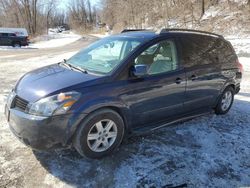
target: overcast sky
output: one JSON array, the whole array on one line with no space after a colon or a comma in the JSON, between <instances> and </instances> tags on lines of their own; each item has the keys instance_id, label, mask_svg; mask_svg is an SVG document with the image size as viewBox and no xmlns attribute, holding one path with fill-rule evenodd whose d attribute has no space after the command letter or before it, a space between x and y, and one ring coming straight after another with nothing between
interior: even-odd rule
<instances>
[{"instance_id":1,"label":"overcast sky","mask_svg":"<svg viewBox=\"0 0 250 188\"><path fill-rule=\"evenodd\" d=\"M59 8L64 9L62 10L66 10L68 4L70 4L71 0L61 0L59 4ZM100 4L101 0L90 0L90 2L92 5L93 7L93 5L98 7L98 4Z\"/></svg>"}]
</instances>

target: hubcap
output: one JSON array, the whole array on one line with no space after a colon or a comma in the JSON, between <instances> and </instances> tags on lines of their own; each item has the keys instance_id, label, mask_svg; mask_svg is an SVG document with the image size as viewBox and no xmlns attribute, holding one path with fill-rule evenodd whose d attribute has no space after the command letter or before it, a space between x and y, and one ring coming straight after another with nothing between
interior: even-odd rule
<instances>
[{"instance_id":1,"label":"hubcap","mask_svg":"<svg viewBox=\"0 0 250 188\"><path fill-rule=\"evenodd\" d=\"M105 151L112 146L116 139L117 135L117 127L115 123L111 120L107 119L103 120L102 120L94 124L91 128L87 136L87 143L90 149L95 152L101 152Z\"/></svg>"},{"instance_id":2,"label":"hubcap","mask_svg":"<svg viewBox=\"0 0 250 188\"><path fill-rule=\"evenodd\" d=\"M221 107L223 111L229 110L227 109L230 107L233 97L232 96L232 92L228 91L224 93L221 103Z\"/></svg>"}]
</instances>

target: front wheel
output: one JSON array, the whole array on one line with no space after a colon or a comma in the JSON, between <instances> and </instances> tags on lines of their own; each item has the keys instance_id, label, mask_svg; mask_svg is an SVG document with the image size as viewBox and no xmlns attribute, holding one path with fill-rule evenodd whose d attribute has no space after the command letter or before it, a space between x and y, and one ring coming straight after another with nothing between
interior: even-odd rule
<instances>
[{"instance_id":1,"label":"front wheel","mask_svg":"<svg viewBox=\"0 0 250 188\"><path fill-rule=\"evenodd\" d=\"M123 120L120 115L116 112L112 110L108 109L103 109L95 112L89 115L81 124L76 134L74 141L74 146L78 153L85 157L90 158L101 158L112 153L116 149L117 149L121 142L123 138L124 132L124 125Z\"/></svg>"},{"instance_id":2,"label":"front wheel","mask_svg":"<svg viewBox=\"0 0 250 188\"><path fill-rule=\"evenodd\" d=\"M233 103L234 99L234 94L235 92L233 88L231 87L227 87L222 94L215 109L215 113L219 115L220 114L226 114L230 109Z\"/></svg>"},{"instance_id":3,"label":"front wheel","mask_svg":"<svg viewBox=\"0 0 250 188\"><path fill-rule=\"evenodd\" d=\"M19 42L15 42L11 45L15 48L21 48L21 44Z\"/></svg>"}]
</instances>

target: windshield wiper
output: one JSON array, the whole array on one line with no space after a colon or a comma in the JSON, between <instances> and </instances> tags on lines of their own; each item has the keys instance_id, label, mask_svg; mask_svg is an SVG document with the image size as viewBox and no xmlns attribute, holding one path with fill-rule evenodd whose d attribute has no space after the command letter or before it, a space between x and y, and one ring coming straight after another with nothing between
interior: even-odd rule
<instances>
[{"instance_id":1,"label":"windshield wiper","mask_svg":"<svg viewBox=\"0 0 250 188\"><path fill-rule=\"evenodd\" d=\"M70 68L77 70L86 74L88 74L87 70L84 69L78 66L74 66L74 65L69 64L68 65L72 67Z\"/></svg>"},{"instance_id":2,"label":"windshield wiper","mask_svg":"<svg viewBox=\"0 0 250 188\"><path fill-rule=\"evenodd\" d=\"M70 64L66 63L66 59L62 60L64 61L57 63L60 65L61 64L65 66L70 69L71 69L71 68Z\"/></svg>"},{"instance_id":3,"label":"windshield wiper","mask_svg":"<svg viewBox=\"0 0 250 188\"><path fill-rule=\"evenodd\" d=\"M88 74L87 70L84 69L78 66L75 66L66 62L66 59L63 60L63 61L58 64L63 64L64 65L70 69L73 70L74 69L83 73Z\"/></svg>"}]
</instances>

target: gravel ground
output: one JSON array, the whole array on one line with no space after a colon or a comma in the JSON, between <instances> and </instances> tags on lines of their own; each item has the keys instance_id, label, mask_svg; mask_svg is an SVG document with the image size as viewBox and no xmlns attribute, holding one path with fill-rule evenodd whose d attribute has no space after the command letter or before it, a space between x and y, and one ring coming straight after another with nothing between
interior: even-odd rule
<instances>
[{"instance_id":1,"label":"gravel ground","mask_svg":"<svg viewBox=\"0 0 250 188\"><path fill-rule=\"evenodd\" d=\"M60 61L61 59L69 57L76 52L78 48L67 53L60 53L61 48L46 51L42 49L42 55L35 57L34 52L25 59L23 53L20 53L20 57L7 51L4 58L4 52L1 52L0 61L0 89L0 187L26 187L30 188L37 187L136 187L173 187L179 185L183 187L237 187L250 186L250 89L249 85L250 81L250 69L246 69L242 85L242 91L236 96L234 105L228 114L223 116L218 116L211 114L182 123L163 128L153 133L138 137L133 137L122 144L118 152L101 160L87 160L80 157L75 151L71 150L57 151L48 153L44 152L34 152L29 148L25 146L16 139L9 130L8 126L3 113L4 98L20 76L26 72L36 68ZM36 50L37 56L41 51Z\"/></svg>"}]
</instances>

